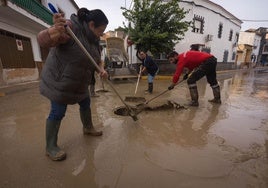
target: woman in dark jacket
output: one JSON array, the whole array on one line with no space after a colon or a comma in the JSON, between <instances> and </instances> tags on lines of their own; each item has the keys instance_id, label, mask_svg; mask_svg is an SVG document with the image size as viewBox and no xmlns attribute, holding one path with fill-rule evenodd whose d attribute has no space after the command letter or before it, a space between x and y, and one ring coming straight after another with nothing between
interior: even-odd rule
<instances>
[{"instance_id":1,"label":"woman in dark jacket","mask_svg":"<svg viewBox=\"0 0 268 188\"><path fill-rule=\"evenodd\" d=\"M80 107L80 115L83 126L83 130L84 134L88 134L94 136L99 136L103 133L94 129L92 122L88 87L91 82L92 76L96 68L94 66L78 45L66 32L65 26L68 25L96 62L100 64L101 60L100 48L98 41L100 37L106 29L108 23L108 19L102 11L98 9L94 10L89 10L85 8L78 9L77 15L72 14L69 21L65 19L63 14L54 14L53 17L54 26L42 31L38 35L38 41L41 47L51 48L41 75L40 92L50 100L51 106L50 112L46 122L46 154L53 160L64 160L66 157L66 153L60 149L57 145L58 132L60 127L61 121L65 115L67 105L79 103ZM101 66L100 77L107 78L107 73Z\"/></svg>"}]
</instances>

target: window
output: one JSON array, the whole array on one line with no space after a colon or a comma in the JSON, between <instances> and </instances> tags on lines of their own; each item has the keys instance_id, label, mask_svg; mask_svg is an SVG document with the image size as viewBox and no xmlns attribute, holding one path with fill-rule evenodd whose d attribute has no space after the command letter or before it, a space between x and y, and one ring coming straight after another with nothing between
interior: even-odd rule
<instances>
[{"instance_id":1,"label":"window","mask_svg":"<svg viewBox=\"0 0 268 188\"><path fill-rule=\"evenodd\" d=\"M228 57L229 53L228 50L224 50L223 58L223 62L227 62L228 61Z\"/></svg>"},{"instance_id":2,"label":"window","mask_svg":"<svg viewBox=\"0 0 268 188\"><path fill-rule=\"evenodd\" d=\"M232 60L235 60L236 54L234 51L232 54Z\"/></svg>"},{"instance_id":3,"label":"window","mask_svg":"<svg viewBox=\"0 0 268 188\"><path fill-rule=\"evenodd\" d=\"M266 53L268 52L268 44L265 44L263 47L263 52Z\"/></svg>"},{"instance_id":4,"label":"window","mask_svg":"<svg viewBox=\"0 0 268 188\"><path fill-rule=\"evenodd\" d=\"M222 36L223 24L221 23L219 23L218 34L218 38L221 38Z\"/></svg>"},{"instance_id":5,"label":"window","mask_svg":"<svg viewBox=\"0 0 268 188\"><path fill-rule=\"evenodd\" d=\"M211 48L209 47L204 47L200 50L203 52L210 53L211 52Z\"/></svg>"},{"instance_id":6,"label":"window","mask_svg":"<svg viewBox=\"0 0 268 188\"><path fill-rule=\"evenodd\" d=\"M229 35L229 41L232 41L233 34L233 30L231 28Z\"/></svg>"},{"instance_id":7,"label":"window","mask_svg":"<svg viewBox=\"0 0 268 188\"><path fill-rule=\"evenodd\" d=\"M239 33L236 33L236 38L235 39L237 43L239 38Z\"/></svg>"},{"instance_id":8,"label":"window","mask_svg":"<svg viewBox=\"0 0 268 188\"><path fill-rule=\"evenodd\" d=\"M192 32L197 33L203 34L204 26L204 17L196 15L194 15L193 22L193 28Z\"/></svg>"}]
</instances>

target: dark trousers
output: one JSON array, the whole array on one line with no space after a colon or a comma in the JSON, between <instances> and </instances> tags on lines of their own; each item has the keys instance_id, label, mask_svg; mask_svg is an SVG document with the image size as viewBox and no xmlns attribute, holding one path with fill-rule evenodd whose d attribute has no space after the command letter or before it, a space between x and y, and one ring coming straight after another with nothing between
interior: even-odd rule
<instances>
[{"instance_id":1,"label":"dark trousers","mask_svg":"<svg viewBox=\"0 0 268 188\"><path fill-rule=\"evenodd\" d=\"M197 84L196 83L196 81L200 80L202 77L206 76L207 80L207 81L210 85L212 87L219 84L218 83L216 76L216 72L217 60L215 57L210 57L201 64L195 69L194 69L192 73L188 79L187 82L189 86Z\"/></svg>"},{"instance_id":2,"label":"dark trousers","mask_svg":"<svg viewBox=\"0 0 268 188\"><path fill-rule=\"evenodd\" d=\"M56 102L51 101L51 106L50 113L48 117L48 120L62 120L65 115L67 108L67 104L60 104ZM90 108L90 98L88 97L78 103L80 106L80 110L82 110L84 111Z\"/></svg>"}]
</instances>

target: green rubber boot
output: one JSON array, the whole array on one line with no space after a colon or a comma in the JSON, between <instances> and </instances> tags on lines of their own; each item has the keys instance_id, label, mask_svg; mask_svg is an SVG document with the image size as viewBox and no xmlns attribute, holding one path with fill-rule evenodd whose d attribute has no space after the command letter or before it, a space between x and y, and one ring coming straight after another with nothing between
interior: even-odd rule
<instances>
[{"instance_id":1,"label":"green rubber boot","mask_svg":"<svg viewBox=\"0 0 268 188\"><path fill-rule=\"evenodd\" d=\"M101 136L103 134L102 131L99 131L95 130L95 129L92 122L91 110L89 107L89 109L84 111L80 110L80 116L83 126L83 133L86 134L93 136Z\"/></svg>"},{"instance_id":2,"label":"green rubber boot","mask_svg":"<svg viewBox=\"0 0 268 188\"><path fill-rule=\"evenodd\" d=\"M66 153L60 149L57 145L58 135L58 133L60 126L61 121L57 121L47 120L46 123L46 155L49 156L50 159L54 161L60 161L65 159L66 157Z\"/></svg>"}]
</instances>

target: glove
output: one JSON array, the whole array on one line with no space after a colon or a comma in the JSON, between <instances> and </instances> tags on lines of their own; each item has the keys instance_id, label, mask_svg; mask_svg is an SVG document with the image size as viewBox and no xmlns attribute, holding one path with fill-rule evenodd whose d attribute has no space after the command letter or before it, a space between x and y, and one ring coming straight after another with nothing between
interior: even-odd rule
<instances>
[{"instance_id":1,"label":"glove","mask_svg":"<svg viewBox=\"0 0 268 188\"><path fill-rule=\"evenodd\" d=\"M188 74L186 74L183 76L183 80L186 80L188 78Z\"/></svg>"},{"instance_id":2,"label":"glove","mask_svg":"<svg viewBox=\"0 0 268 188\"><path fill-rule=\"evenodd\" d=\"M168 87L168 90L170 90L174 89L174 86L176 85L172 84Z\"/></svg>"}]
</instances>

